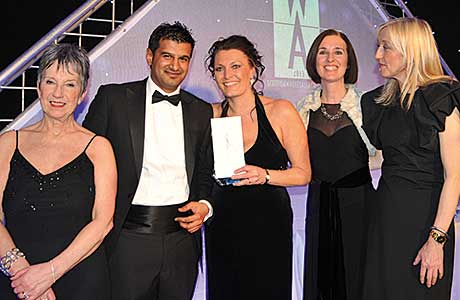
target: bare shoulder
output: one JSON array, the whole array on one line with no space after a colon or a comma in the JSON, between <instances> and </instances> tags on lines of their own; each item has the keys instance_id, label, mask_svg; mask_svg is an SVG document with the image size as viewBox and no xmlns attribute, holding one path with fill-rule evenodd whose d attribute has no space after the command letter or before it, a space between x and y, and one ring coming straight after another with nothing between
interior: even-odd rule
<instances>
[{"instance_id":1,"label":"bare shoulder","mask_svg":"<svg viewBox=\"0 0 460 300\"><path fill-rule=\"evenodd\" d=\"M37 133L39 130L40 125L40 121L37 122L22 128L19 130L18 131L19 135L21 136L25 135L26 137L27 135Z\"/></svg>"},{"instance_id":2,"label":"bare shoulder","mask_svg":"<svg viewBox=\"0 0 460 300\"><path fill-rule=\"evenodd\" d=\"M16 147L16 132L14 131L8 131L0 135L0 165L5 166L3 163L9 163L14 152Z\"/></svg>"},{"instance_id":3,"label":"bare shoulder","mask_svg":"<svg viewBox=\"0 0 460 300\"><path fill-rule=\"evenodd\" d=\"M294 114L294 116L297 112L294 106L289 100L285 99L276 99L264 96L260 96L261 101L264 106L266 111L269 116L274 118L283 117L289 116Z\"/></svg>"},{"instance_id":4,"label":"bare shoulder","mask_svg":"<svg viewBox=\"0 0 460 300\"><path fill-rule=\"evenodd\" d=\"M220 116L221 116L222 112L222 105L219 101L218 103L213 103L212 105L213 113L213 117L216 118Z\"/></svg>"},{"instance_id":5,"label":"bare shoulder","mask_svg":"<svg viewBox=\"0 0 460 300\"><path fill-rule=\"evenodd\" d=\"M13 130L9 131L8 131L0 135L0 150L2 154L2 156L5 152L2 151L6 151L9 149L14 149L16 145L16 132Z\"/></svg>"},{"instance_id":6,"label":"bare shoulder","mask_svg":"<svg viewBox=\"0 0 460 300\"><path fill-rule=\"evenodd\" d=\"M76 130L69 132L68 138L72 140L73 139L80 141L80 143L79 147L86 146L87 146L87 154L89 149L100 143L101 138L106 139L101 136L96 136L96 134L90 130L80 125L77 125Z\"/></svg>"},{"instance_id":7,"label":"bare shoulder","mask_svg":"<svg viewBox=\"0 0 460 300\"><path fill-rule=\"evenodd\" d=\"M102 136L95 136L88 146L86 153L93 163L101 159L104 159L108 154L111 158L113 155L113 151L112 146L109 140L106 138Z\"/></svg>"},{"instance_id":8,"label":"bare shoulder","mask_svg":"<svg viewBox=\"0 0 460 300\"><path fill-rule=\"evenodd\" d=\"M90 151L97 151L107 149L112 149L112 146L109 140L105 137L98 135L94 137L94 138L89 145L87 150Z\"/></svg>"}]
</instances>

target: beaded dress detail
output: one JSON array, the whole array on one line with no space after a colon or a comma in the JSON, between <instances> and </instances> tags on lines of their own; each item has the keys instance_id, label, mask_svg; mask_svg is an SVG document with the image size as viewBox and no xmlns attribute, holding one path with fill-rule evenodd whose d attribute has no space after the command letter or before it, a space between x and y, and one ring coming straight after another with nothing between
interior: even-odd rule
<instances>
[{"instance_id":1,"label":"beaded dress detail","mask_svg":"<svg viewBox=\"0 0 460 300\"><path fill-rule=\"evenodd\" d=\"M19 133L16 131L16 148L11 160L9 175L3 196L3 211L5 215L5 225L18 248L25 253L27 260L31 265L48 261L66 249L80 231L84 227L92 220L92 210L94 202L95 192L93 164L86 154L86 150L94 138L91 139L81 154L60 168L48 174L42 174L23 156L18 147ZM58 299L108 299L108 274L104 249L100 247L95 252L60 278L52 287ZM16 299L11 289L9 279L2 276L0 280L0 295L6 299Z\"/></svg>"}]
</instances>

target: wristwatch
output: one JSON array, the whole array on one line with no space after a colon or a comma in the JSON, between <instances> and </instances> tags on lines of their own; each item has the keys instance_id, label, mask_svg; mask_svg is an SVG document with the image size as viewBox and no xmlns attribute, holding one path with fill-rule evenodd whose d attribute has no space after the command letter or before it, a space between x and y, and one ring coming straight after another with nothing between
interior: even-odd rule
<instances>
[{"instance_id":1,"label":"wristwatch","mask_svg":"<svg viewBox=\"0 0 460 300\"><path fill-rule=\"evenodd\" d=\"M430 235L434 240L442 245L444 245L447 240L447 237L434 230L433 229L430 233Z\"/></svg>"}]
</instances>

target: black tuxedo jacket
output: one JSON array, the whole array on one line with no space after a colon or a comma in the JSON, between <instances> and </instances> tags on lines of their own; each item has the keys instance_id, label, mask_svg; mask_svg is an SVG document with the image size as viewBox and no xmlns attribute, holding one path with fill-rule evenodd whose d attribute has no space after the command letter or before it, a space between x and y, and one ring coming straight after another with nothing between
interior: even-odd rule
<instances>
[{"instance_id":1,"label":"black tuxedo jacket","mask_svg":"<svg viewBox=\"0 0 460 300\"><path fill-rule=\"evenodd\" d=\"M91 105L82 125L99 135L105 136L111 142L116 158L118 174L118 186L114 219L114 227L106 239L105 244L109 257L115 246L138 185L143 161L145 120L146 85L147 79L140 81L118 84L101 85ZM212 185L212 159L210 155L210 120L212 116L212 109L211 105L189 93L181 89L180 93L183 117L184 133L184 147L186 163L186 170L190 191L189 200L209 199L210 190ZM197 236L198 247L201 247L201 236L198 230Z\"/></svg>"}]
</instances>

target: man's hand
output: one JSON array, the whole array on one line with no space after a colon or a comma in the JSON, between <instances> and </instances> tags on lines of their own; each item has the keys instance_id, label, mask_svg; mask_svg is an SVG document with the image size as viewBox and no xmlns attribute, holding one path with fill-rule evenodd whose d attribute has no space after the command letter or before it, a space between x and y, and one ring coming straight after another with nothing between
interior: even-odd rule
<instances>
[{"instance_id":1,"label":"man's hand","mask_svg":"<svg viewBox=\"0 0 460 300\"><path fill-rule=\"evenodd\" d=\"M181 212L191 211L194 213L190 216L184 217L179 217L175 218L175 221L179 222L180 226L187 230L189 233L193 233L200 229L209 211L209 209L206 204L195 201L192 201L181 207L178 210Z\"/></svg>"}]
</instances>

